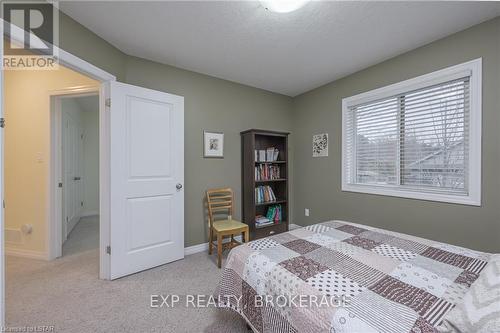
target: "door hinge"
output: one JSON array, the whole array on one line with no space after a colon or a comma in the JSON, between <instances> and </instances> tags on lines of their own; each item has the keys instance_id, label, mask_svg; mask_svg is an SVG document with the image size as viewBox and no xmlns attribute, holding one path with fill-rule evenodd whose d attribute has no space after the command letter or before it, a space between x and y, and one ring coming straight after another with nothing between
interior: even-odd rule
<instances>
[{"instance_id":1,"label":"door hinge","mask_svg":"<svg viewBox=\"0 0 500 333\"><path fill-rule=\"evenodd\" d=\"M111 253L111 247L110 246L106 246L106 253L110 255Z\"/></svg>"},{"instance_id":2,"label":"door hinge","mask_svg":"<svg viewBox=\"0 0 500 333\"><path fill-rule=\"evenodd\" d=\"M109 98L108 97L105 101L105 106L107 107L111 107L111 99Z\"/></svg>"},{"instance_id":3,"label":"door hinge","mask_svg":"<svg viewBox=\"0 0 500 333\"><path fill-rule=\"evenodd\" d=\"M67 216L66 218L66 222L69 222L69 218Z\"/></svg>"},{"instance_id":4,"label":"door hinge","mask_svg":"<svg viewBox=\"0 0 500 333\"><path fill-rule=\"evenodd\" d=\"M0 118L0 128L5 128L5 118Z\"/></svg>"},{"instance_id":5,"label":"door hinge","mask_svg":"<svg viewBox=\"0 0 500 333\"><path fill-rule=\"evenodd\" d=\"M2 200L2 206L5 210L5 200Z\"/></svg>"},{"instance_id":6,"label":"door hinge","mask_svg":"<svg viewBox=\"0 0 500 333\"><path fill-rule=\"evenodd\" d=\"M84 204L82 200L81 203L82 208Z\"/></svg>"}]
</instances>

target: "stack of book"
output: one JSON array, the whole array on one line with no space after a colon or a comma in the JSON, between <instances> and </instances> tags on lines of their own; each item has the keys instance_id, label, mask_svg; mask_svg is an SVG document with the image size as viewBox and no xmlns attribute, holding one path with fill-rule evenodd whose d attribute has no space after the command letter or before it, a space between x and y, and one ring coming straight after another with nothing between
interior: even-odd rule
<instances>
[{"instance_id":1,"label":"stack of book","mask_svg":"<svg viewBox=\"0 0 500 333\"><path fill-rule=\"evenodd\" d=\"M274 222L266 217L259 215L257 216L256 217L255 224L257 228L269 225L274 224Z\"/></svg>"},{"instance_id":2,"label":"stack of book","mask_svg":"<svg viewBox=\"0 0 500 333\"><path fill-rule=\"evenodd\" d=\"M258 203L262 203L276 201L277 199L271 187L267 185L268 186L259 186L255 188L255 202Z\"/></svg>"},{"instance_id":3,"label":"stack of book","mask_svg":"<svg viewBox=\"0 0 500 333\"><path fill-rule=\"evenodd\" d=\"M268 220L273 221L276 223L278 223L282 221L282 209L281 205L277 205L269 207L267 212L266 217Z\"/></svg>"},{"instance_id":4,"label":"stack of book","mask_svg":"<svg viewBox=\"0 0 500 333\"><path fill-rule=\"evenodd\" d=\"M266 216L258 215L256 216L255 220L255 224L257 228L282 222L282 209L281 205L276 205L268 208Z\"/></svg>"},{"instance_id":5,"label":"stack of book","mask_svg":"<svg viewBox=\"0 0 500 333\"><path fill-rule=\"evenodd\" d=\"M262 164L255 166L255 179L256 181L267 180L279 179L280 177L280 167L276 165L265 164Z\"/></svg>"},{"instance_id":6,"label":"stack of book","mask_svg":"<svg viewBox=\"0 0 500 333\"><path fill-rule=\"evenodd\" d=\"M278 159L279 154L279 150L273 147L271 147L264 150L255 150L255 161L258 162L270 162L277 161Z\"/></svg>"}]
</instances>

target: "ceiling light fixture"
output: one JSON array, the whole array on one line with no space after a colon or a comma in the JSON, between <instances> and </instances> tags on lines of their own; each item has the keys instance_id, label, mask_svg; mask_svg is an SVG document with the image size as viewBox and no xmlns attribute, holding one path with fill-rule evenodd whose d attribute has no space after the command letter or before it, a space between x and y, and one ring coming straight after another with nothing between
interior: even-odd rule
<instances>
[{"instance_id":1,"label":"ceiling light fixture","mask_svg":"<svg viewBox=\"0 0 500 333\"><path fill-rule=\"evenodd\" d=\"M300 8L310 1L311 0L267 0L263 1L260 1L264 8L271 11L278 13L288 13L296 10Z\"/></svg>"}]
</instances>

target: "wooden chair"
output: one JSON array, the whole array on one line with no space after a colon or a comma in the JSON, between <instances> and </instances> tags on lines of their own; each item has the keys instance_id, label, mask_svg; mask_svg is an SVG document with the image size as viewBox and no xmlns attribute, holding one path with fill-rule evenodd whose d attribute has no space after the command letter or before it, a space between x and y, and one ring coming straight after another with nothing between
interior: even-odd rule
<instances>
[{"instance_id":1,"label":"wooden chair","mask_svg":"<svg viewBox=\"0 0 500 333\"><path fill-rule=\"evenodd\" d=\"M206 191L208 207L209 233L209 254L212 254L214 236L216 237L217 243L217 264L220 269L221 267L222 255L223 250L232 248L241 244L233 238L235 237L233 236L241 234L244 242L249 242L249 228L247 224L232 219L233 211L233 204L234 200L233 191L229 188L221 188L219 189L211 189ZM216 220L215 217L220 214L226 214L225 218ZM223 239L229 236L231 237L231 241L223 244Z\"/></svg>"}]
</instances>

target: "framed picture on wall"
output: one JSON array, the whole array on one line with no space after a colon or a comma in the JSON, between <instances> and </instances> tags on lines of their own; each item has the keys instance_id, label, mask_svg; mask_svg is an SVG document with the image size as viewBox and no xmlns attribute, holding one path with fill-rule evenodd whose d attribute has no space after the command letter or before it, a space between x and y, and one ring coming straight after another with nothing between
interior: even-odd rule
<instances>
[{"instance_id":1,"label":"framed picture on wall","mask_svg":"<svg viewBox=\"0 0 500 333\"><path fill-rule=\"evenodd\" d=\"M323 133L321 134L313 135L313 157L328 157L328 133Z\"/></svg>"},{"instance_id":2,"label":"framed picture on wall","mask_svg":"<svg viewBox=\"0 0 500 333\"><path fill-rule=\"evenodd\" d=\"M204 158L223 158L224 137L224 133L218 132L204 131Z\"/></svg>"}]
</instances>

